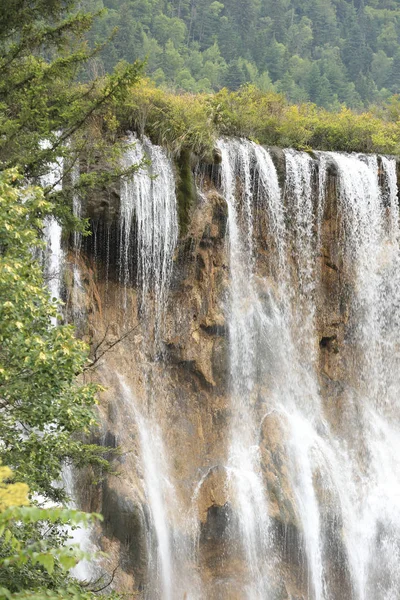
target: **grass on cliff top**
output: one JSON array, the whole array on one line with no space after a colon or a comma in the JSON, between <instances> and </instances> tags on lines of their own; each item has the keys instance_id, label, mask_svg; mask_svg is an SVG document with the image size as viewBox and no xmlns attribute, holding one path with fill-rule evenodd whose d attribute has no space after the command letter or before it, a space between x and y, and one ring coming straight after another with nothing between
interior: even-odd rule
<instances>
[{"instance_id":1,"label":"grass on cliff top","mask_svg":"<svg viewBox=\"0 0 400 600\"><path fill-rule=\"evenodd\" d=\"M344 107L338 112L330 112L313 104L290 105L283 95L272 92L263 92L252 85L247 85L234 92L224 89L214 94L176 94L158 88L148 80L143 80L133 88L127 100L115 107L122 130L130 129L149 136L153 142L166 146L176 156L187 149L203 157L211 157L216 139L223 135L246 137L262 144L296 148L300 150L329 150L353 152L400 154L400 96L393 96L387 104L381 107L372 107L368 112L356 113Z\"/></svg>"}]
</instances>

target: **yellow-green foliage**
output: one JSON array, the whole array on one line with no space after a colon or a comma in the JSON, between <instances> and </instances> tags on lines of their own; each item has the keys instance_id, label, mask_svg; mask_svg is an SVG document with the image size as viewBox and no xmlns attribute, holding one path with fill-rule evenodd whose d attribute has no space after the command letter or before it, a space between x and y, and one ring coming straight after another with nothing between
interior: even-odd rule
<instances>
[{"instance_id":1,"label":"yellow-green foliage","mask_svg":"<svg viewBox=\"0 0 400 600\"><path fill-rule=\"evenodd\" d=\"M271 92L264 93L253 86L245 86L235 93L223 90L212 97L217 116L216 124L219 132L229 135L236 135L253 138L264 144L294 147L300 149L308 149L368 152L400 153L400 120L392 116L395 112L392 101L391 114L387 110L378 115L377 111L358 114L344 107L338 112L331 112L310 103L298 105L290 105L281 95Z\"/></svg>"},{"instance_id":2,"label":"yellow-green foliage","mask_svg":"<svg viewBox=\"0 0 400 600\"><path fill-rule=\"evenodd\" d=\"M13 476L11 469L0 464L0 513L10 507L19 506L24 506L29 504L28 496L29 490L28 486L23 483L11 483Z\"/></svg>"},{"instance_id":3,"label":"yellow-green foliage","mask_svg":"<svg viewBox=\"0 0 400 600\"><path fill-rule=\"evenodd\" d=\"M164 145L176 156L183 150L188 149L200 155L211 153L214 145L214 137L213 112L208 101L208 95L203 94L195 95L188 93L177 95L157 88L149 80L144 80L132 89L129 99L122 105L117 106L116 111L123 129L131 128L140 133L149 135L154 142Z\"/></svg>"},{"instance_id":4,"label":"yellow-green foliage","mask_svg":"<svg viewBox=\"0 0 400 600\"><path fill-rule=\"evenodd\" d=\"M290 105L283 95L272 92L264 92L252 85L246 85L235 92L224 89L214 94L177 94L157 88L147 79L133 87L129 99L115 109L122 129L132 129L142 134L148 134L154 142L166 145L175 156L183 150L190 150L202 156L210 156L217 136L230 135L251 138L263 144L306 149L365 152L400 153L400 99L394 96L385 108L372 108L369 112L356 113L343 106L338 112L331 112L310 103Z\"/></svg>"},{"instance_id":5,"label":"yellow-green foliage","mask_svg":"<svg viewBox=\"0 0 400 600\"><path fill-rule=\"evenodd\" d=\"M75 510L60 507L44 508L35 505L29 506L29 487L23 483L12 483L13 475L12 470L0 464L0 600L21 600L27 598L34 600L67 600L92 600L100 597L93 593L85 585L83 588L68 575L68 571L78 563L80 559L88 557L83 552L67 543L68 535L64 534L64 541L55 534L56 528L67 525L73 528L79 525L89 524L101 515L83 513ZM109 594L108 598L118 600L119 595Z\"/></svg>"}]
</instances>

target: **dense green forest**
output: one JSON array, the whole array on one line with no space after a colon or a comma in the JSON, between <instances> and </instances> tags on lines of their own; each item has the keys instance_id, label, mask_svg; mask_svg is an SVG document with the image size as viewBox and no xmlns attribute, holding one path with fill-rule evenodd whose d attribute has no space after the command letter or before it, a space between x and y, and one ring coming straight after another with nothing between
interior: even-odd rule
<instances>
[{"instance_id":1,"label":"dense green forest","mask_svg":"<svg viewBox=\"0 0 400 600\"><path fill-rule=\"evenodd\" d=\"M131 62L137 59L147 59L147 72L157 83L174 89L195 92L217 91L223 87L235 90L245 83L255 83L261 90L283 92L294 103L310 101L324 107L337 109L338 105L344 103L351 108L360 109L400 92L400 6L398 0L246 0L138 0L82 0L82 6L91 10L107 9L107 15L96 24L89 37L92 44L102 42L118 28L110 44L92 63L92 69L109 71L121 58Z\"/></svg>"}]
</instances>

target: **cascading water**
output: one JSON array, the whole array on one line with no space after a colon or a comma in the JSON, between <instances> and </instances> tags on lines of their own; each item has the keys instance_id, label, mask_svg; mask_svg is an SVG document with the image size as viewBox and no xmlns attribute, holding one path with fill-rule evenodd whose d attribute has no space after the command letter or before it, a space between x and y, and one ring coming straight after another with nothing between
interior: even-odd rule
<instances>
[{"instance_id":1,"label":"cascading water","mask_svg":"<svg viewBox=\"0 0 400 600\"><path fill-rule=\"evenodd\" d=\"M132 343L141 376L119 380L117 387L123 392L125 426L137 432L133 470L137 469L146 509L144 521L148 553L145 600L238 600L343 600L395 600L400 584L400 461L392 449L400 444L398 331L400 327L400 233L396 164L394 158L319 152L315 156L287 149L279 156L248 140L219 139L221 193L228 207L227 241L229 268L228 293L224 303L229 348L228 389L224 391L201 379L192 356L181 341L189 330L195 341L214 336L215 323L206 321L204 304L196 300L188 309L199 328L191 330L182 309L175 341L161 322L172 308L168 305L178 232L174 174L171 162L163 149L131 137L123 164L128 167L141 162L139 172L121 182L119 279L124 288L123 318L129 318L128 286L136 287L142 332L141 341ZM226 421L227 439L208 455L207 438L195 469L185 471L186 481L179 480L182 448L173 446L180 435L168 430L186 409L186 382L172 378L176 363L191 383L190 392L200 406L221 392L218 408ZM213 232L201 239L204 265L213 250ZM199 194L206 209L211 181L204 171ZM223 539L221 555L207 554L216 530ZM205 422L217 428L210 406L198 426L201 438ZM341 377L321 363L328 351ZM333 312L329 284L341 299ZM284 186L279 184L277 168L284 172ZM186 416L188 429L195 435L196 427ZM182 395L170 391L182 383ZM220 572L211 562L221 562ZM211 505L203 499L209 493Z\"/></svg>"},{"instance_id":2,"label":"cascading water","mask_svg":"<svg viewBox=\"0 0 400 600\"><path fill-rule=\"evenodd\" d=\"M151 144L147 137L140 141L132 136L124 158L124 167L139 165L138 171L131 177L124 177L121 184L120 235L120 280L124 287L124 309L127 309L127 286L135 280L132 264L136 264L136 276L139 311L142 320L146 325L146 332L143 348L148 357L143 366L145 409L139 409L134 393L121 376L120 383L125 401L134 417L139 436L140 445L139 458L141 465L144 492L150 512L150 519L146 526L148 578L145 595L147 599L173 600L178 597L190 600L197 600L199 587L198 577L193 567L193 547L196 540L197 530L185 516L175 488L175 483L165 442L166 432L156 423L159 413L160 395L164 393L163 375L157 371L157 356L162 350L160 340L166 308L173 265L173 259L178 237L177 206L172 162L162 148ZM154 363L152 349L156 357Z\"/></svg>"},{"instance_id":3,"label":"cascading water","mask_svg":"<svg viewBox=\"0 0 400 600\"><path fill-rule=\"evenodd\" d=\"M45 261L44 265L47 283L51 298L60 301L65 256L62 247L62 228L54 217L48 217L45 222L44 234L46 242ZM58 159L58 161L49 165L47 174L41 178L40 182L43 188L52 188L55 192L62 189L63 159ZM68 530L69 543L76 544L82 552L92 553L96 550L90 539L90 531L82 527ZM93 561L83 560L70 572L73 576L82 581L88 581L98 574ZM70 466L64 465L62 473L62 482L68 496L73 499L76 495L73 480L73 472ZM81 214L78 198L74 196L73 201L73 211L75 216L80 218ZM74 264L74 291L80 284L80 279L78 267ZM81 236L75 233L74 238L75 251L79 252ZM73 168L73 182L77 182L80 172ZM79 305L75 294L72 310L77 311ZM57 326L57 318L52 317L51 322L52 326ZM75 508L75 503L72 499L70 505Z\"/></svg>"},{"instance_id":4,"label":"cascading water","mask_svg":"<svg viewBox=\"0 0 400 600\"><path fill-rule=\"evenodd\" d=\"M307 567L307 598L321 600L336 597L330 561L332 544L344 542L345 550L336 568L343 575L349 569L354 599L365 600L377 594L383 579L372 562L373 556L380 566L394 563L399 515L388 490L398 490L400 473L397 461L391 457L390 444L399 441L397 429L387 418L388 407L397 414L395 394L398 388L395 332L400 324L398 310L400 300L397 185L394 159L381 159L384 186L378 184L378 158L325 153L319 156L319 176L314 178L314 161L306 154L285 150L286 172L285 195L281 196L275 184L260 195L266 168L271 182L277 178L264 150L247 141L223 141L218 142L222 158L222 189L228 204L231 282L231 301L228 313L231 345L232 427L229 467L234 474L234 504L238 514L239 527L235 533L244 546L250 583L243 595L250 598L270 598L266 578L271 574L273 549L268 541L267 492L260 477L260 463L257 432L261 406L266 420L272 415L280 421L283 432L290 488L303 539L304 563ZM326 168L333 160L338 170L338 199L342 225L342 243L355 288L351 304L353 373L357 378L357 395L353 392L354 380L345 393L349 414L358 415L357 431L333 432L323 407L316 370L317 341L316 316L319 272L317 263L325 201ZM268 293L263 290L254 270L253 216L257 208L267 212L268 231L262 233L273 240L269 269L273 276ZM392 598L398 578L391 572L390 583L381 598ZM364 453L362 457L354 446L355 439L363 441ZM258 537L260 530L267 541L262 549ZM328 503L336 521L327 521ZM319 185L319 191L312 193L315 180ZM385 542L377 543L380 529Z\"/></svg>"},{"instance_id":5,"label":"cascading water","mask_svg":"<svg viewBox=\"0 0 400 600\"><path fill-rule=\"evenodd\" d=\"M291 303L291 313L292 325L296 320L300 321L299 337L305 342L308 352L312 351L314 345L311 340L313 331L314 305L312 301L315 283L314 270L315 262L314 239L313 232L315 223L312 199L312 168L313 162L308 154L285 150L286 170L286 183L287 211L290 221L290 238L292 249L292 255L295 268L292 271L292 279L299 279L296 288L296 301ZM290 281L290 288L293 288L293 281ZM290 291L288 285L286 291ZM285 278L287 282L288 275Z\"/></svg>"},{"instance_id":6,"label":"cascading water","mask_svg":"<svg viewBox=\"0 0 400 600\"><path fill-rule=\"evenodd\" d=\"M67 529L69 545L75 545L79 551L86 553L87 555L91 555L91 559L83 558L71 571L71 575L80 581L84 581L89 582L100 578L102 574L101 569L96 566L95 554L98 550L91 541L90 536L90 529L81 525L73 529L69 526ZM71 466L65 464L62 474L62 482L65 489L68 494L72 499L69 503L69 507L73 509L78 509L73 499L77 497L73 470Z\"/></svg>"},{"instance_id":7,"label":"cascading water","mask_svg":"<svg viewBox=\"0 0 400 600\"><path fill-rule=\"evenodd\" d=\"M235 543L239 538L249 571L243 592L247 598L264 598L268 588L263 565L268 552L269 540L269 526L268 513L258 454L257 433L251 408L252 399L256 378L257 328L263 317L253 283L253 218L251 168L257 159L251 142L229 141L222 140L218 143L222 158L221 168L222 190L228 205L228 217L231 281L231 294L229 310L230 366L233 415L232 432L227 471L233 498L232 503L237 512L236 529L231 534ZM239 175L242 182L240 202L236 196L238 192L236 179ZM280 188L275 184L275 190Z\"/></svg>"},{"instance_id":8,"label":"cascading water","mask_svg":"<svg viewBox=\"0 0 400 600\"><path fill-rule=\"evenodd\" d=\"M145 594L146 599L172 600L176 598L185 598L189 600L198 600L199 581L192 564L190 532L185 531L185 521L182 517L183 513L176 494L166 449L160 427L150 416L144 417L139 410L132 391L120 374L119 379L124 401L129 411L133 415L139 438L140 446L139 460L143 489L150 513L150 523L146 530L147 544L148 581Z\"/></svg>"},{"instance_id":9,"label":"cascading water","mask_svg":"<svg viewBox=\"0 0 400 600\"><path fill-rule=\"evenodd\" d=\"M293 262L292 269L287 256L287 266L281 277L286 283L284 292L287 300L281 304L281 326L284 331L285 347L280 354L285 354L283 375L286 383L278 388L277 409L283 414L288 426L288 464L296 506L302 528L308 568L308 594L318 600L324 598L324 582L320 514L316 492L313 483L315 467L319 460L320 448L313 429L323 421L315 377L313 372L315 357L315 299L316 257L314 235L315 221L312 198L312 160L307 154L286 150L285 154L286 164L286 202L290 226L287 232Z\"/></svg>"},{"instance_id":10,"label":"cascading water","mask_svg":"<svg viewBox=\"0 0 400 600\"><path fill-rule=\"evenodd\" d=\"M149 425L136 407L132 392L121 376L120 381L125 400L133 412L139 434L144 486L146 498L148 502L151 514L151 526L148 532L149 571L150 587L151 593L156 595L158 589L161 597L167 600L171 600L173 585L172 558L172 544L170 528L168 523L166 502L170 501L174 502L174 492L173 487L169 480L169 469L165 450L160 433L156 424ZM156 544L152 539L153 530L155 532Z\"/></svg>"},{"instance_id":11,"label":"cascading water","mask_svg":"<svg viewBox=\"0 0 400 600\"><path fill-rule=\"evenodd\" d=\"M74 231L73 236L73 250L74 254L73 275L72 300L71 305L73 322L78 327L83 323L85 316L85 311L83 307L84 288L82 284L79 262L79 258L82 246L82 233L78 231ZM82 201L80 193L77 187L80 176L80 171L79 160L72 167L70 176L73 189L72 196L72 211L75 218L80 220L82 216Z\"/></svg>"},{"instance_id":12,"label":"cascading water","mask_svg":"<svg viewBox=\"0 0 400 600\"><path fill-rule=\"evenodd\" d=\"M350 316L353 326L350 339L354 364L351 375L357 381L347 399L353 419L351 425L355 431L344 430L342 442L347 438L349 447L354 446L349 462L352 470L353 486L349 493L353 506L349 509L343 506L344 534L352 577L355 597L364 600L374 597L393 598L398 592L398 563L394 569L393 558L397 554L400 528L400 512L395 498L398 494L400 479L400 464L391 450L400 443L399 418L397 391L399 387L396 331L400 323L399 303L400 299L398 195L394 159L381 158L384 186L380 188L378 178L378 162L377 157L347 156L331 153L338 167L338 188L339 210L343 220L343 234L344 262L353 270L354 290Z\"/></svg>"},{"instance_id":13,"label":"cascading water","mask_svg":"<svg viewBox=\"0 0 400 600\"><path fill-rule=\"evenodd\" d=\"M61 240L62 232L61 227L57 221L52 217L47 220L45 227L45 235L47 244L46 273L47 282L50 293L52 299L60 300L61 288L61 281L63 258L63 253L61 245ZM56 319L52 318L54 324L56 323Z\"/></svg>"},{"instance_id":14,"label":"cascading water","mask_svg":"<svg viewBox=\"0 0 400 600\"><path fill-rule=\"evenodd\" d=\"M71 183L74 189L73 190L72 204L73 214L77 219L81 219L82 215L82 204L81 197L79 191L76 186L79 182L80 174L80 168L78 160L73 166L71 170ZM79 254L82 243L82 234L78 231L74 231L73 237L75 254Z\"/></svg>"},{"instance_id":15,"label":"cascading water","mask_svg":"<svg viewBox=\"0 0 400 600\"><path fill-rule=\"evenodd\" d=\"M162 148L152 144L147 137L142 142L131 136L124 160L125 167L140 165L139 171L129 178L123 178L121 185L121 204L120 219L121 241L120 251L121 261L121 281L125 287L133 277L130 268L132 263L131 257L132 230L135 222L136 228L137 279L141 289L142 310L146 311L146 306L149 301L149 292L153 290L154 310L156 321L160 324L167 297L172 267L172 262L178 235L177 207L172 163ZM142 163L146 158L149 162L147 166Z\"/></svg>"},{"instance_id":16,"label":"cascading water","mask_svg":"<svg viewBox=\"0 0 400 600\"><path fill-rule=\"evenodd\" d=\"M322 558L321 554L319 512L312 480L313 476L311 461L312 447L305 443L308 437L307 411L315 411L309 400L317 395L315 381L301 361L306 357L312 362L314 347L312 340L314 311L312 299L314 283L313 207L311 196L312 161L308 155L286 151L286 207L280 193L276 171L269 155L264 149L245 141L220 141L219 146L222 156L222 187L228 206L231 282L231 302L229 314L233 416L230 461L235 478L234 492L240 527L237 535L242 538L251 583L245 593L248 598L270 598L268 580L274 563L270 539L265 485L261 477L259 450L259 425L261 416L273 410L284 415L289 428L288 453L293 466L293 490L302 524L309 565L310 592L318 599L323 598ZM254 208L253 193L257 187L258 216L267 214L267 237L273 239L274 252L271 256L271 271L275 273L276 281L272 291L267 282L259 281L254 270L252 222ZM286 229L285 216L290 215L293 232L292 237ZM301 343L296 345L293 340L294 327ZM270 387L269 392L260 392L260 385ZM242 209L245 215L241 222L238 215ZM238 188L237 179L242 183Z\"/></svg>"},{"instance_id":17,"label":"cascading water","mask_svg":"<svg viewBox=\"0 0 400 600\"><path fill-rule=\"evenodd\" d=\"M54 217L47 217L45 224L44 234L46 241L46 248L45 267L47 284L51 297L60 300L62 271L63 267L64 255L61 245L62 233L62 229L60 225ZM57 163L50 164L48 168L48 172L45 176L41 177L41 185L45 188L50 187L56 191L62 189L62 182L63 162L60 158ZM53 317L53 325L57 322Z\"/></svg>"}]
</instances>

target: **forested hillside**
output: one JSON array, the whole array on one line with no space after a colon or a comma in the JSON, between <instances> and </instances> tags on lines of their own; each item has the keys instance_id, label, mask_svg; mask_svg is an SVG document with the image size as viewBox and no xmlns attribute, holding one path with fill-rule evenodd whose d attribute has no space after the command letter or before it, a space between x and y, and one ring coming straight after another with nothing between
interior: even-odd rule
<instances>
[{"instance_id":1,"label":"forested hillside","mask_svg":"<svg viewBox=\"0 0 400 600\"><path fill-rule=\"evenodd\" d=\"M197 92L217 90L225 86L234 90L247 82L254 83L263 90L283 92L295 103L311 101L328 108L336 108L339 102L358 109L400 92L400 5L398 0L245 0L115 0L83 0L82 6L91 10L108 8L106 16L98 22L91 35L91 43L102 42L118 27L111 43L94 62L92 68L110 70L120 58L130 62L147 57L147 71L158 84L165 84L178 90Z\"/></svg>"}]
</instances>

